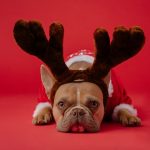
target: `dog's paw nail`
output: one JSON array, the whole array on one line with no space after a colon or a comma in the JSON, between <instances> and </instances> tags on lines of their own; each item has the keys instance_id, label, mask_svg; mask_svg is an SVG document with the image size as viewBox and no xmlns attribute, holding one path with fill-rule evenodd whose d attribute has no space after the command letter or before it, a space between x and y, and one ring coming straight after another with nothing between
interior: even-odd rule
<instances>
[{"instance_id":1,"label":"dog's paw nail","mask_svg":"<svg viewBox=\"0 0 150 150\"><path fill-rule=\"evenodd\" d=\"M34 118L32 121L32 124L36 125L36 120Z\"/></svg>"},{"instance_id":2,"label":"dog's paw nail","mask_svg":"<svg viewBox=\"0 0 150 150\"><path fill-rule=\"evenodd\" d=\"M132 127L136 126L134 127L139 126L141 125L141 119L135 116L132 116L128 118L128 122L127 126L134 126Z\"/></svg>"},{"instance_id":3,"label":"dog's paw nail","mask_svg":"<svg viewBox=\"0 0 150 150\"><path fill-rule=\"evenodd\" d=\"M52 119L52 115L48 113L44 114L41 114L33 118L32 123L35 125L43 125L51 123Z\"/></svg>"},{"instance_id":4,"label":"dog's paw nail","mask_svg":"<svg viewBox=\"0 0 150 150\"><path fill-rule=\"evenodd\" d=\"M136 116L131 115L133 114L128 114L130 113L124 110L123 109L120 113L119 120L120 123L124 126L134 127L142 125L141 124L141 119Z\"/></svg>"}]
</instances>

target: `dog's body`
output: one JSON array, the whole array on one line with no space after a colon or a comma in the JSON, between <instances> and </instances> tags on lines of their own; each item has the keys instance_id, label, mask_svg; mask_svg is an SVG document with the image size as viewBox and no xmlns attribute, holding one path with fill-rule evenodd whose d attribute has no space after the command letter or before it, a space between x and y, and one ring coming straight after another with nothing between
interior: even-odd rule
<instances>
[{"instance_id":1,"label":"dog's body","mask_svg":"<svg viewBox=\"0 0 150 150\"><path fill-rule=\"evenodd\" d=\"M105 83L107 83L109 96L105 112L105 119L108 119L113 118L113 120L119 121L124 125L129 126L134 125L138 125L140 124L140 120L137 116L137 110L132 106L132 102L130 98L121 84L118 80L113 70L112 69L104 79ZM47 93L45 88L47 88L42 85L40 88L40 93L38 99L38 104L34 112L33 117L33 123L38 125L50 123L52 120L52 116L54 112L55 114L55 120L57 121L61 114L61 113L57 112L57 107L53 107L53 113L52 112L52 108L51 101L49 98L50 93L47 90ZM84 70L91 66L93 62L92 62L95 58L91 56L92 54L91 52L84 50L85 51L80 51L75 54L69 55L73 57L67 59L66 63L70 69L77 70ZM71 84L70 84L66 86L63 85L61 88L61 93L59 93L60 97L62 97L68 92L72 95L69 97L72 97L75 95L76 98L77 93L76 88L69 91L65 91L66 89L70 89L75 86ZM86 95L90 94L89 93L89 88L91 89L92 87L95 98L97 94L98 88L92 86L90 83L86 83L82 88ZM41 76L43 82L45 76L45 72L41 70ZM102 120L103 116L103 111L99 111L99 113L101 117L96 118ZM82 132L83 128L82 127L78 128L73 126L73 130L81 130ZM68 131L69 129L63 130L65 129L61 129L61 131ZM54 80L53 76L51 80ZM43 68L44 66L40 67Z\"/></svg>"}]
</instances>

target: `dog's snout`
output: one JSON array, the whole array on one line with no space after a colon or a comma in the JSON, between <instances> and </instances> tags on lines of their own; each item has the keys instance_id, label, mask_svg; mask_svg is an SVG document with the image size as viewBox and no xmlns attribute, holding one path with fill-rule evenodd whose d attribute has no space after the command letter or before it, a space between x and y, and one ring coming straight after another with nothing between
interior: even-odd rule
<instances>
[{"instance_id":1,"label":"dog's snout","mask_svg":"<svg viewBox=\"0 0 150 150\"><path fill-rule=\"evenodd\" d=\"M80 108L77 108L73 109L71 113L73 117L80 117L84 115L85 113L86 112L82 109Z\"/></svg>"}]
</instances>

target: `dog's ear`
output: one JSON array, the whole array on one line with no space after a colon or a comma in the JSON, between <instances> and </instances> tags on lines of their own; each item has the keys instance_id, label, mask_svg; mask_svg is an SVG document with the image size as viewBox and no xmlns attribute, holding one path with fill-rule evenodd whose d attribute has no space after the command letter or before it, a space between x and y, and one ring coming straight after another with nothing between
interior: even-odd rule
<instances>
[{"instance_id":1,"label":"dog's ear","mask_svg":"<svg viewBox=\"0 0 150 150\"><path fill-rule=\"evenodd\" d=\"M44 86L47 97L50 98L51 90L56 80L55 79L51 72L48 68L49 67L44 66L46 65L41 65L40 69L41 79L43 86Z\"/></svg>"}]
</instances>

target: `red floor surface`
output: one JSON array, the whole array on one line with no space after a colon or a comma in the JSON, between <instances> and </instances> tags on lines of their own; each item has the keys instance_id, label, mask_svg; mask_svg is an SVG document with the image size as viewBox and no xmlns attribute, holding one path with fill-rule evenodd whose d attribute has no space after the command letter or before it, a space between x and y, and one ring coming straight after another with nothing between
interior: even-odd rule
<instances>
[{"instance_id":1,"label":"red floor surface","mask_svg":"<svg viewBox=\"0 0 150 150\"><path fill-rule=\"evenodd\" d=\"M150 37L150 0L64 0L3 0L0 5L0 150L66 150L120 150L150 150L150 91ZM13 36L13 30L14 24L18 19L33 20L40 20L48 37L48 32L49 24L54 21L58 21L63 23L65 29L64 48L64 55L65 57L72 52L81 49L88 49L93 50L93 32L98 27L103 27L107 29L111 37L115 26L123 25L127 27L131 27L135 25L141 26L145 33L146 41L144 48L137 56L123 64L119 65L116 69L117 74L121 77L122 81L133 100L139 111L139 114L142 119L142 126L135 128L127 128L115 123L104 123L100 132L92 134L69 134L57 132L55 128L55 124L46 126L35 126L31 124L32 115L36 102L37 93L40 82L40 78L39 69L41 62L37 59L22 52L15 42Z\"/></svg>"},{"instance_id":2,"label":"red floor surface","mask_svg":"<svg viewBox=\"0 0 150 150\"><path fill-rule=\"evenodd\" d=\"M115 150L148 150L150 147L150 111L149 107L145 102L149 100L150 97L146 97L149 95L138 96L140 95L132 95L133 98L137 99L144 99L144 101L139 101L134 105L138 106L140 114L139 114L142 119L142 126L134 128L130 127L123 127L119 124L113 123L103 123L101 130L99 133L82 134L64 133L57 132L55 128L55 124L44 126L35 126L31 124L31 116L34 107L36 103L35 100L35 96L31 95L15 95L8 97L1 97L0 106L0 112L1 110L0 116L1 120L0 127L0 149L3 150L29 150L58 150L62 149L69 150L75 150L79 149L84 150L98 150L103 149L110 150L108 149Z\"/></svg>"}]
</instances>

